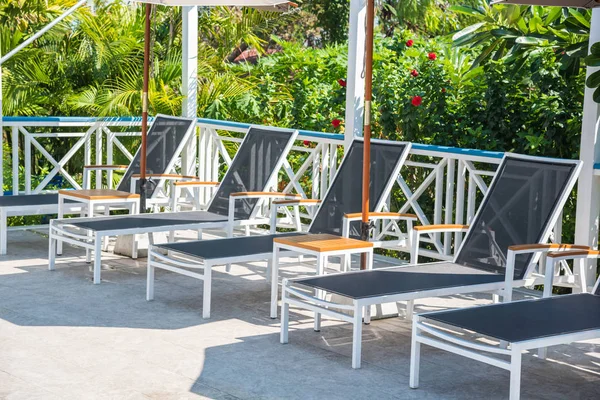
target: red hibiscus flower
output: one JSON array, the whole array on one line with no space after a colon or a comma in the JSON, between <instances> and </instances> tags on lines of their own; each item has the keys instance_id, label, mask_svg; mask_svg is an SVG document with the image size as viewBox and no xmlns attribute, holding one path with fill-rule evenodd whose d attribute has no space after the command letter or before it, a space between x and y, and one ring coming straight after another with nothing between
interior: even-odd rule
<instances>
[{"instance_id":1,"label":"red hibiscus flower","mask_svg":"<svg viewBox=\"0 0 600 400\"><path fill-rule=\"evenodd\" d=\"M419 74L417 70L413 69L411 72L411 74L413 77L417 77Z\"/></svg>"},{"instance_id":2,"label":"red hibiscus flower","mask_svg":"<svg viewBox=\"0 0 600 400\"><path fill-rule=\"evenodd\" d=\"M347 85L346 80L344 79L340 79L339 78L338 83L340 86L345 88Z\"/></svg>"},{"instance_id":3,"label":"red hibiscus flower","mask_svg":"<svg viewBox=\"0 0 600 400\"><path fill-rule=\"evenodd\" d=\"M406 42L406 46L408 47L412 47L414 43L414 41L413 40L409 40Z\"/></svg>"},{"instance_id":4,"label":"red hibiscus flower","mask_svg":"<svg viewBox=\"0 0 600 400\"><path fill-rule=\"evenodd\" d=\"M422 103L422 97L417 95L418 96L414 96L411 101L412 105L416 107L421 105Z\"/></svg>"},{"instance_id":5,"label":"red hibiscus flower","mask_svg":"<svg viewBox=\"0 0 600 400\"><path fill-rule=\"evenodd\" d=\"M303 143L305 146L309 146L311 142L308 140L304 140Z\"/></svg>"},{"instance_id":6,"label":"red hibiscus flower","mask_svg":"<svg viewBox=\"0 0 600 400\"><path fill-rule=\"evenodd\" d=\"M446 93L447 89L446 91L446 88L443 88L441 89L442 93Z\"/></svg>"},{"instance_id":7,"label":"red hibiscus flower","mask_svg":"<svg viewBox=\"0 0 600 400\"><path fill-rule=\"evenodd\" d=\"M341 125L342 121L338 119L333 119L331 123L333 127L337 128Z\"/></svg>"},{"instance_id":8,"label":"red hibiscus flower","mask_svg":"<svg viewBox=\"0 0 600 400\"><path fill-rule=\"evenodd\" d=\"M436 60L437 56L436 53L432 52L428 53L428 58L431 60Z\"/></svg>"}]
</instances>

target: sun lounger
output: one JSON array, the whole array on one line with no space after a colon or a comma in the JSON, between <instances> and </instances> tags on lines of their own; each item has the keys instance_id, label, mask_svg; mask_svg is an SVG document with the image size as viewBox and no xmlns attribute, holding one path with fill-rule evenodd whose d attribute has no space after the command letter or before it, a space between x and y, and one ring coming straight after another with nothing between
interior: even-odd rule
<instances>
[{"instance_id":1,"label":"sun lounger","mask_svg":"<svg viewBox=\"0 0 600 400\"><path fill-rule=\"evenodd\" d=\"M419 387L419 364L422 344L444 350L510 371L510 400L518 400L520 396L521 364L523 351L535 349L589 339L600 338L600 281L598 279L592 293L585 293L527 300L462 309L421 314L416 317L413 325L410 373L410 388ZM555 262L571 259L597 258L600 253L596 250L578 250L548 253L547 269L547 289L551 289ZM494 340L476 341L464 339L464 335L456 333L456 328L495 339L497 344L492 344ZM544 290L548 294L552 290Z\"/></svg>"},{"instance_id":2,"label":"sun lounger","mask_svg":"<svg viewBox=\"0 0 600 400\"><path fill-rule=\"evenodd\" d=\"M477 292L490 292L510 298L511 293L502 291L509 281L510 287L527 285L528 271L541 252L552 250L552 246L542 245L519 253L507 250L510 246L531 243L546 243L580 171L580 161L549 159L507 154L502 161L483 201L453 262L440 262L402 267L385 268L376 270L344 273L312 278L283 280L281 342L288 343L289 306L296 306L344 320L354 324L352 367L360 368L362 317L364 307L407 300L409 316L412 311L413 301L417 299ZM326 301L306 294L301 288L315 289L336 294L350 300L343 302ZM441 226L422 227L436 232ZM338 310L349 311L350 315L343 313Z\"/></svg>"},{"instance_id":3,"label":"sun lounger","mask_svg":"<svg viewBox=\"0 0 600 400\"><path fill-rule=\"evenodd\" d=\"M152 300L154 296L154 269L159 268L186 275L204 281L203 318L209 318L210 310L211 270L213 266L234 263L269 260L269 265L273 254L273 238L285 235L297 235L302 233L297 232L251 237L246 237L163 244L150 247L148 259L148 276L147 299ZM363 145L362 139L356 139L352 144L323 200L320 204L307 233L325 233L341 236L344 225L343 221L346 214L358 212L361 208L362 181L358 178L362 167ZM371 147L372 172L371 195L373 210L381 210L385 203L401 168L410 150L410 143L373 140ZM271 316L276 317L277 294L278 290L277 270L271 272L272 307ZM281 201L285 206L314 205L314 201L298 200ZM413 215L400 215L396 213L389 219L405 219L411 228L417 217ZM346 225L347 233L353 237L358 237L359 227L354 223ZM408 252L410 245L407 238L404 247ZM272 230L276 223L271 223Z\"/></svg>"},{"instance_id":4,"label":"sun lounger","mask_svg":"<svg viewBox=\"0 0 600 400\"><path fill-rule=\"evenodd\" d=\"M195 120L177 117L158 115L149 130L148 135L148 164L149 178L154 179L158 183L152 185L149 194L149 204L168 203L170 198L160 193L165 180L182 179L181 175L169 174L174 168L178 156L194 131ZM33 194L12 196L0 196L0 254L6 254L7 240L7 217L55 214L59 213L58 194L50 193ZM129 192L137 189L135 185L136 176L139 172L140 151L138 150L130 166L104 165L89 165L84 167L84 189L89 187L91 171L110 170L124 170L125 173L116 190ZM82 204L75 202L67 202L66 212L71 213L80 213L82 209Z\"/></svg>"},{"instance_id":5,"label":"sun lounger","mask_svg":"<svg viewBox=\"0 0 600 400\"><path fill-rule=\"evenodd\" d=\"M75 218L50 221L50 234L49 269L54 269L55 256L58 241L85 248L89 258L90 251L94 251L94 283L100 283L101 267L101 242L104 237L129 234L140 234L192 229L197 230L216 228L227 229L228 235L232 235L235 226L269 224L269 218L262 217L258 212L264 201L280 198L289 199L298 198L299 195L270 192L266 191L276 184L278 172L297 135L297 131L256 127L251 127L244 139L237 154L206 211L196 211L103 217L95 218Z\"/></svg>"}]
</instances>

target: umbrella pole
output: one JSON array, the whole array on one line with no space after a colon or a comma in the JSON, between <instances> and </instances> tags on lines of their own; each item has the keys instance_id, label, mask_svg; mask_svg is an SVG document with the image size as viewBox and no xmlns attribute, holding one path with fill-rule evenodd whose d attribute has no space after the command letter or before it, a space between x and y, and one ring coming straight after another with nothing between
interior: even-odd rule
<instances>
[{"instance_id":1,"label":"umbrella pole","mask_svg":"<svg viewBox=\"0 0 600 400\"><path fill-rule=\"evenodd\" d=\"M374 0L367 0L366 32L365 47L365 90L364 123L363 131L364 139L363 170L362 185L362 216L361 239L365 241L369 239L371 226L369 221L370 199L370 170L371 162L370 158L371 124L372 79L373 55L374 17ZM367 269L367 264L366 253L361 256L361 269Z\"/></svg>"},{"instance_id":2,"label":"umbrella pole","mask_svg":"<svg viewBox=\"0 0 600 400\"><path fill-rule=\"evenodd\" d=\"M152 4L146 4L145 9L145 23L144 46L143 86L142 101L142 114L141 141L140 164L140 213L146 213L146 192L147 188L146 169L147 145L148 113L148 95L149 79L150 37Z\"/></svg>"}]
</instances>

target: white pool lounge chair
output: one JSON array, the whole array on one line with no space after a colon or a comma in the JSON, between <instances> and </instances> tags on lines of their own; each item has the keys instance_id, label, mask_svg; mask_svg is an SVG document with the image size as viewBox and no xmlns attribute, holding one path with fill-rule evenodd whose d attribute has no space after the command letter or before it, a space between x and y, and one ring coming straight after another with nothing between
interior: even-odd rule
<instances>
[{"instance_id":1,"label":"white pool lounge chair","mask_svg":"<svg viewBox=\"0 0 600 400\"><path fill-rule=\"evenodd\" d=\"M203 318L210 318L211 271L214 266L235 263L268 260L270 265L273 254L273 238L283 235L296 235L304 233L294 232L251 237L245 237L173 243L151 246L148 258L148 273L147 300L154 299L154 268L160 268L203 280ZM358 178L362 171L363 143L362 139L355 139L343 160L333 181L318 209L307 232L315 234L324 233L341 236L343 232L352 237L360 237L360 227L357 222L344 224L345 215L359 211L361 206L362 180ZM370 188L373 210L380 210L384 206L400 170L410 151L411 143L373 140L371 147L372 176ZM275 318L277 314L278 272L276 267L271 273L271 317ZM407 221L409 230L417 217L411 214L385 213L372 212L374 218L384 213L388 219ZM284 206L315 205L313 200L286 200L279 203ZM401 249L408 252L411 248L408 237L405 233ZM271 222L271 227L274 233L275 222ZM346 259L341 264L346 265ZM397 232L398 237L403 236Z\"/></svg>"},{"instance_id":2,"label":"white pool lounge chair","mask_svg":"<svg viewBox=\"0 0 600 400\"><path fill-rule=\"evenodd\" d=\"M172 213L162 213L91 218L78 218L51 220L50 228L49 270L54 269L55 257L58 241L85 248L89 261L90 251L94 251L94 283L99 284L101 280L101 244L104 237L132 234L139 234L183 230L198 230L216 228L226 229L230 237L235 226L268 224L271 220L259 213L264 202L276 199L295 199L300 195L271 192L267 191L276 184L279 170L293 144L298 132L293 130L251 127L245 137L236 156L219 186L206 211L191 211Z\"/></svg>"},{"instance_id":3,"label":"white pool lounge chair","mask_svg":"<svg viewBox=\"0 0 600 400\"><path fill-rule=\"evenodd\" d=\"M520 396L521 366L523 351L543 348L540 355L545 356L545 347L579 341L600 338L600 278L591 293L572 294L533 300L527 300L455 310L427 313L416 316L413 326L410 372L410 388L419 387L419 367L422 344L444 350L510 371L510 400L518 400ZM557 262L569 259L578 259L597 258L600 254L597 250L581 250L548 253L546 268L547 275L545 291L546 295L551 294L554 266ZM456 328L497 340L497 345L493 345L493 340L477 341L467 340L456 332ZM443 328L443 324L450 328Z\"/></svg>"},{"instance_id":4,"label":"white pool lounge chair","mask_svg":"<svg viewBox=\"0 0 600 400\"><path fill-rule=\"evenodd\" d=\"M148 151L147 155L149 176L154 181L149 192L148 204L166 204L170 201L162 189L166 180L181 179L185 177L172 173L178 157L194 132L195 120L186 118L158 115L154 119L153 123L148 132ZM0 255L6 254L7 244L7 217L58 214L58 193L42 193L36 194L9 196L0 196ZM116 171L120 170L125 172L116 190L128 192L138 190L135 185L136 177L139 173L140 151L138 150L130 166L116 165L89 165L84 167L84 188L89 188L91 171L108 170ZM66 212L79 214L82 210L81 203L66 201Z\"/></svg>"},{"instance_id":5,"label":"white pool lounge chair","mask_svg":"<svg viewBox=\"0 0 600 400\"><path fill-rule=\"evenodd\" d=\"M353 323L353 349L352 368L360 368L362 317L365 307L407 300L409 315L412 311L412 304L416 299L479 292L492 292L509 298L511 293L502 293L507 281L511 281L511 287L527 285L528 271L541 252L552 250L541 245L523 255L508 251L509 246L530 243L546 243L576 180L581 166L579 161L553 159L506 154L502 161L483 201L453 262L442 262L336 274L320 277L284 280L282 287L282 308L281 343L288 343L289 306L295 306ZM347 302L326 301L306 294L301 288L317 289L344 297ZM349 311L351 316L339 311ZM432 230L441 229L435 225Z\"/></svg>"}]
</instances>

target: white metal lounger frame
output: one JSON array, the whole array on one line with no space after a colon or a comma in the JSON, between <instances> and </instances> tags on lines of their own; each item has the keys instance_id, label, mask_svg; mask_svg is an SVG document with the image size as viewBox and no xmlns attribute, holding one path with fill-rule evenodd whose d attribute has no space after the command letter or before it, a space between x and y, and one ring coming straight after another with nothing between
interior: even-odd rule
<instances>
[{"instance_id":1,"label":"white metal lounger frame","mask_svg":"<svg viewBox=\"0 0 600 400\"><path fill-rule=\"evenodd\" d=\"M313 311L316 315L321 314L340 319L353 324L352 368L360 368L361 360L362 314L365 307L403 301L407 301L410 314L414 300L426 298L470 293L491 292L497 295L502 295L504 301L510 301L512 297L512 288L533 284L533 279L527 279L529 272L537 261L541 253L536 253L532 259L522 280L514 280L514 263L516 252L508 250L507 263L504 282L498 282L482 284L461 286L407 293L370 297L359 299L352 299L352 305L330 301L325 301L315 296L311 296L292 287L298 279L284 279L282 286L281 330L280 341L283 345L288 342L289 319L289 306L291 305ZM551 159L555 162L576 165L575 170L567 182L566 187L556 204L552 214L543 230L540 243L545 243L548 239L564 205L577 179L582 162L573 160ZM501 164L509 157L527 160L540 160L538 157L506 153ZM461 250L473 230L470 228L461 244L459 250L455 252L454 261L458 258ZM351 310L353 315L347 315L334 310ZM498 173L490 183L491 188L499 177ZM476 221L481 211L481 206L472 220ZM428 265L446 263L443 261L438 263L421 264L424 268ZM396 269L399 267L390 267L377 270ZM362 272L351 272L359 274Z\"/></svg>"},{"instance_id":2,"label":"white metal lounger frame","mask_svg":"<svg viewBox=\"0 0 600 400\"><path fill-rule=\"evenodd\" d=\"M165 255L157 248L150 246L148 256L147 301L154 300L154 268L160 268L191 277L203 281L203 318L210 318L210 304L212 268L215 266L235 263L268 260L267 279L271 279L271 318L277 318L278 286L278 263L273 263L273 251L258 253L241 257L233 257L215 258L207 260L194 259L190 261L191 256L179 257L173 254ZM397 142L382 140L372 140L372 143L385 143L401 144L405 145L405 151L399 159L383 192L374 209L379 210L384 206L387 198L390 194L396 179L410 151L411 143L407 142ZM347 161L347 153L342 160L338 172L343 168L343 164ZM291 251L286 251L286 255L296 255ZM325 199L329 194L330 188L328 188L324 197ZM189 270L195 270L202 269L202 272L193 272ZM363 138L356 138L355 141L360 142ZM276 225L271 221L272 229ZM276 219L276 210L273 211ZM318 203L320 208L323 203ZM342 265L347 264L343 260Z\"/></svg>"},{"instance_id":3,"label":"white metal lounger frame","mask_svg":"<svg viewBox=\"0 0 600 400\"><path fill-rule=\"evenodd\" d=\"M419 385L420 345L424 344L494 366L510 371L510 400L520 400L521 364L523 351L534 349L539 349L543 359L545 356L545 348L550 346L592 339L600 337L600 330L591 330L551 336L530 340L508 343L501 342L497 345L487 345L459 338L448 331L437 328L426 318L437 313L433 312L416 316L412 329L410 369L409 386L415 390ZM546 271L551 283L553 274L555 262L560 260L548 258ZM508 356L508 360L492 356L496 354L502 356ZM596 283L593 290L595 292L600 284L600 278ZM518 302L527 302L532 300L522 300Z\"/></svg>"},{"instance_id":4,"label":"white metal lounger frame","mask_svg":"<svg viewBox=\"0 0 600 400\"><path fill-rule=\"evenodd\" d=\"M49 232L49 270L54 270L57 251L59 247L57 243L62 242L86 249L86 259L89 263L91 259L90 251L94 253L93 270L95 284L101 284L101 256L102 242L104 237L132 234L156 233L168 231L173 232L173 226L167 226L144 228L123 229L112 231L89 231L85 235L65 228L72 223L76 223L78 218L71 219L51 220ZM227 230L228 235L232 235L233 225L253 224L252 225L266 223L262 220L234 220L233 214L235 210L232 206L234 202L230 195L229 203L230 205L228 219L224 222L192 222L188 224L174 226L178 230L197 230L200 238L203 229L223 228ZM265 189L271 187L277 178L280 169L298 134L298 130L276 129L271 130L291 132L292 135L283 152L266 182ZM239 198L250 198L254 195L240 196ZM152 235L149 235L149 240L152 244ZM148 257L150 261L151 244ZM256 203L255 209L260 204ZM250 217L254 215L254 210Z\"/></svg>"}]
</instances>

